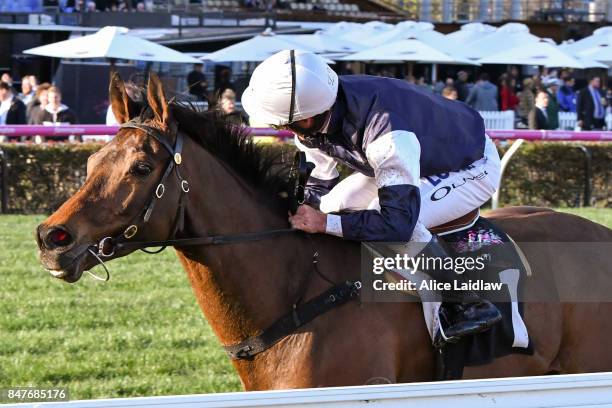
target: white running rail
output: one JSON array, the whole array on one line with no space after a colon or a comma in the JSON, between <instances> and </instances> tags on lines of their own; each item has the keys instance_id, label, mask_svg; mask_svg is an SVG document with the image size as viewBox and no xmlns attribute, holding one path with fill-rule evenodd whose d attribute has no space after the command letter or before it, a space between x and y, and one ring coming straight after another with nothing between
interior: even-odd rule
<instances>
[{"instance_id":1,"label":"white running rail","mask_svg":"<svg viewBox=\"0 0 612 408\"><path fill-rule=\"evenodd\" d=\"M29 407L130 408L150 407L157 408L203 408L258 407L293 408L299 407L330 408L368 407L373 408L428 408L441 407L464 408L568 408L573 407L612 408L612 373L586 374L459 381L329 388L280 391L243 392L215 394L76 401L60 403L26 404L8 405L8 407Z\"/></svg>"}]
</instances>

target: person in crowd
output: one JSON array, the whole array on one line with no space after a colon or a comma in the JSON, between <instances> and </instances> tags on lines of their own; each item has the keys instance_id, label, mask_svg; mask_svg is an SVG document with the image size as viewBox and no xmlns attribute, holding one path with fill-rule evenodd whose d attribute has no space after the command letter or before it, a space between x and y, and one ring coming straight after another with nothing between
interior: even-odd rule
<instances>
[{"instance_id":1,"label":"person in crowd","mask_svg":"<svg viewBox=\"0 0 612 408\"><path fill-rule=\"evenodd\" d=\"M31 86L34 92L37 90L38 84L38 80L36 76L34 75L28 75L28 79Z\"/></svg>"},{"instance_id":2,"label":"person in crowd","mask_svg":"<svg viewBox=\"0 0 612 408\"><path fill-rule=\"evenodd\" d=\"M458 100L462 101L466 100L469 94L470 89L468 84L469 76L467 72L462 70L458 72L457 77L457 81L455 81L454 87L456 88L458 96Z\"/></svg>"},{"instance_id":3,"label":"person in crowd","mask_svg":"<svg viewBox=\"0 0 612 408\"><path fill-rule=\"evenodd\" d=\"M539 77L540 78L543 85L545 85L549 83L552 79L557 79L558 75L557 71L553 69L554 70L550 71L547 69L549 68L543 67L541 74Z\"/></svg>"},{"instance_id":4,"label":"person in crowd","mask_svg":"<svg viewBox=\"0 0 612 408\"><path fill-rule=\"evenodd\" d=\"M492 84L489 80L489 75L486 73L481 73L478 82L472 89L465 102L474 109L478 111L498 111L498 89L496 85Z\"/></svg>"},{"instance_id":5,"label":"person in crowd","mask_svg":"<svg viewBox=\"0 0 612 408\"><path fill-rule=\"evenodd\" d=\"M436 94L441 95L444 88L448 86L453 86L453 78L447 77L444 82L440 79L438 79L435 83L433 87L433 92Z\"/></svg>"},{"instance_id":6,"label":"person in crowd","mask_svg":"<svg viewBox=\"0 0 612 408\"><path fill-rule=\"evenodd\" d=\"M49 83L44 83L38 86L34 97L31 102L27 105L26 109L27 123L30 124L43 124L39 120L42 112L45 108L48 102L48 91L51 86Z\"/></svg>"},{"instance_id":7,"label":"person in crowd","mask_svg":"<svg viewBox=\"0 0 612 408\"><path fill-rule=\"evenodd\" d=\"M605 93L606 93L606 106L607 104L606 111L606 115L612 115L612 88L610 87L610 83L608 83L608 86Z\"/></svg>"},{"instance_id":8,"label":"person in crowd","mask_svg":"<svg viewBox=\"0 0 612 408\"><path fill-rule=\"evenodd\" d=\"M442 91L442 96L447 99L453 100L457 100L458 98L458 93L456 89L454 87L450 86L446 86Z\"/></svg>"},{"instance_id":9,"label":"person in crowd","mask_svg":"<svg viewBox=\"0 0 612 408\"><path fill-rule=\"evenodd\" d=\"M142 88L133 83L129 82L124 85L127 94L132 101L139 103L143 101ZM114 115L110 101L107 110L105 121L106 125L119 125L119 123Z\"/></svg>"},{"instance_id":10,"label":"person in crowd","mask_svg":"<svg viewBox=\"0 0 612 408\"><path fill-rule=\"evenodd\" d=\"M566 76L563 81L563 84L559 88L557 92L557 101L559 105L560 110L564 112L576 112L576 94L574 90L575 80L572 76Z\"/></svg>"},{"instance_id":11,"label":"person in crowd","mask_svg":"<svg viewBox=\"0 0 612 408\"><path fill-rule=\"evenodd\" d=\"M543 90L539 90L535 99L535 106L530 112L528 116L528 123L529 129L550 129L549 117L547 112L547 108L549 103L549 97L547 92Z\"/></svg>"},{"instance_id":12,"label":"person in crowd","mask_svg":"<svg viewBox=\"0 0 612 408\"><path fill-rule=\"evenodd\" d=\"M354 73L352 66L353 65L349 62L345 62L340 65L339 75L353 75Z\"/></svg>"},{"instance_id":13,"label":"person in crowd","mask_svg":"<svg viewBox=\"0 0 612 408\"><path fill-rule=\"evenodd\" d=\"M215 86L215 95L220 97L226 89L230 89L235 92L235 86L231 79L232 74L231 69L227 68L223 68L219 74L219 78Z\"/></svg>"},{"instance_id":14,"label":"person in crowd","mask_svg":"<svg viewBox=\"0 0 612 408\"><path fill-rule=\"evenodd\" d=\"M33 86L30 80L31 75L29 75L22 77L21 86L22 91L18 96L21 101L27 106L35 97L35 91Z\"/></svg>"},{"instance_id":15,"label":"person in crowd","mask_svg":"<svg viewBox=\"0 0 612 408\"><path fill-rule=\"evenodd\" d=\"M510 67L508 75L514 82L513 81L514 89L514 93L518 96L520 92L521 92L523 88L523 84L521 80L520 79L520 72L517 66L514 66Z\"/></svg>"},{"instance_id":16,"label":"person in crowd","mask_svg":"<svg viewBox=\"0 0 612 408\"><path fill-rule=\"evenodd\" d=\"M7 84L11 87L13 86L13 80L11 74L8 72L4 72L0 77L0 82L3 82Z\"/></svg>"},{"instance_id":17,"label":"person in crowd","mask_svg":"<svg viewBox=\"0 0 612 408\"><path fill-rule=\"evenodd\" d=\"M0 125L15 125L26 124L26 108L23 102L14 96L12 88L7 82L0 82Z\"/></svg>"},{"instance_id":18,"label":"person in crowd","mask_svg":"<svg viewBox=\"0 0 612 408\"><path fill-rule=\"evenodd\" d=\"M425 92L433 93L432 87L428 84L427 83L424 76L421 76L417 79L416 84L416 85L420 87L421 89L427 91Z\"/></svg>"},{"instance_id":19,"label":"person in crowd","mask_svg":"<svg viewBox=\"0 0 612 408\"><path fill-rule=\"evenodd\" d=\"M554 130L559 128L559 105L557 101L556 97L559 87L559 80L553 77L549 79L546 85L545 92L547 93L548 97L547 114L549 129Z\"/></svg>"},{"instance_id":20,"label":"person in crowd","mask_svg":"<svg viewBox=\"0 0 612 408\"><path fill-rule=\"evenodd\" d=\"M505 74L501 76L500 85L500 94L501 110L504 111L510 110L514 110L519 103L519 99L515 92L514 82L514 78L509 75Z\"/></svg>"},{"instance_id":21,"label":"person in crowd","mask_svg":"<svg viewBox=\"0 0 612 408\"><path fill-rule=\"evenodd\" d=\"M353 241L407 242L411 240L425 244L422 255L443 258L449 256L445 249L427 229L428 217L433 227L467 213L487 201L498 187L500 159L493 142L486 136L482 116L465 104L426 94L417 86L393 79L366 75L338 76L320 56L309 52L284 50L268 58L256 68L242 97L243 108L256 122L294 131L296 146L315 167L305 189L306 200L289 219L292 227L310 233L325 233ZM486 330L502 318L496 307L474 292L439 291L444 310L453 315L451 326L434 336L434 345L456 340L466 335ZM470 176L473 183L463 183L461 195L454 195L451 200L432 200L430 191L461 181ZM422 271L448 287L462 275L445 268L434 268ZM348 165L356 172L340 181L337 164ZM483 176L474 178L467 173L469 168Z\"/></svg>"},{"instance_id":22,"label":"person in crowd","mask_svg":"<svg viewBox=\"0 0 612 408\"><path fill-rule=\"evenodd\" d=\"M535 105L534 82L532 78L525 78L523 81L523 85L522 90L519 96L519 103L517 111L519 117L524 124L528 124L528 117L530 112L534 109Z\"/></svg>"},{"instance_id":23,"label":"person in crowd","mask_svg":"<svg viewBox=\"0 0 612 408\"><path fill-rule=\"evenodd\" d=\"M601 78L597 76L590 77L588 86L580 91L577 98L577 112L578 126L584 130L596 130L603 129L605 122L605 111L607 103L604 95L601 90Z\"/></svg>"},{"instance_id":24,"label":"person in crowd","mask_svg":"<svg viewBox=\"0 0 612 408\"><path fill-rule=\"evenodd\" d=\"M545 87L541 77L538 75L534 75L532 78L533 84L533 88L534 98L537 92L538 91L544 89Z\"/></svg>"},{"instance_id":25,"label":"person in crowd","mask_svg":"<svg viewBox=\"0 0 612 408\"><path fill-rule=\"evenodd\" d=\"M207 91L208 83L205 75L203 72L203 64L199 63L193 65L193 69L187 76L187 84L189 89L189 93L194 96L201 101L207 100Z\"/></svg>"},{"instance_id":26,"label":"person in crowd","mask_svg":"<svg viewBox=\"0 0 612 408\"><path fill-rule=\"evenodd\" d=\"M225 115L229 122L238 125L246 125L249 123L248 118L245 113L237 109L235 104L236 100L236 96L235 92L230 89L226 89L221 96L219 103L219 108L221 112Z\"/></svg>"},{"instance_id":27,"label":"person in crowd","mask_svg":"<svg viewBox=\"0 0 612 408\"><path fill-rule=\"evenodd\" d=\"M73 124L77 123L77 119L75 113L62 103L62 97L61 90L55 86L51 86L48 90L48 102L44 109L41 109L38 116L38 122L44 124L61 124L68 123Z\"/></svg>"}]
</instances>

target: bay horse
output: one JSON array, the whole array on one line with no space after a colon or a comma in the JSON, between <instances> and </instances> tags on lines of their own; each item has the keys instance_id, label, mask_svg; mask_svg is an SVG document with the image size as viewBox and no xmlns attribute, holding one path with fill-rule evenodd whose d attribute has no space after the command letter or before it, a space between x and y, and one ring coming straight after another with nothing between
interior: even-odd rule
<instances>
[{"instance_id":1,"label":"bay horse","mask_svg":"<svg viewBox=\"0 0 612 408\"><path fill-rule=\"evenodd\" d=\"M287 205L281 195L287 183L279 166L244 133L211 112L197 112L185 106L167 102L160 82L153 74L149 80L144 107L137 106L126 94L124 82L116 75L111 78L110 95L113 112L123 127L112 140L87 160L87 178L82 187L38 227L36 233L42 265L57 278L73 283L99 262L90 248L104 238L126 234L154 241L167 240L176 230L183 238L220 234L240 234L288 228ZM435 380L434 353L419 303L371 303L352 301L321 315L252 359L232 360L245 390L259 390L426 381ZM230 346L260 332L289 311L298 297L308 300L328 290L331 283L360 279L360 244L330 236L295 233L224 245L176 246L175 250L189 278L199 305L221 344ZM612 370L612 303L577 303L531 302L524 305L525 322L535 349L534 355L510 355L483 366L466 368L463 378L479 378L591 372ZM612 230L579 217L539 208L519 207L492 211L488 216L519 242L612 242ZM525 250L534 273L525 290L534 291L538 281L554 282L557 287L580 285L588 275L602 294L612 293L610 254L558 253L535 253ZM555 282L555 269L568 268L579 276L573 282ZM150 199L154 192L160 197L145 223L141 222L143 208L150 209ZM171 148L181 136L182 154L173 158ZM109 259L127 255L134 250L126 249L107 254ZM312 272L314 251L318 253L318 275ZM178 177L165 175L173 162ZM164 191L155 188L163 177Z\"/></svg>"}]
</instances>

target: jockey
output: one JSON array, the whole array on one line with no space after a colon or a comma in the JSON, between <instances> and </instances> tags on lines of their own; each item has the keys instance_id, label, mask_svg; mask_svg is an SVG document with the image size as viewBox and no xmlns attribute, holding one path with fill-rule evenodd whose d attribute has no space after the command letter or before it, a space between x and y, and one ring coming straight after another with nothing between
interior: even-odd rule
<instances>
[{"instance_id":1,"label":"jockey","mask_svg":"<svg viewBox=\"0 0 612 408\"><path fill-rule=\"evenodd\" d=\"M337 76L321 57L305 51L284 50L268 58L256 68L242 97L242 105L253 121L292 130L296 134L295 145L305 153L308 160L316 165L307 183L306 201L290 219L292 227L311 233L325 233L357 241L407 242L411 241L428 243L422 252L429 256L448 257L446 250L427 229L448 222L466 214L484 204L499 186L500 162L495 146L485 133L483 120L478 113L461 102L448 100L400 80L363 75ZM439 291L445 313L453 317L452 323L433 341L439 344L488 329L502 318L495 306L472 291ZM461 282L462 275L443 269L438 271L422 271L438 282ZM336 166L339 162L355 171L340 182Z\"/></svg>"}]
</instances>

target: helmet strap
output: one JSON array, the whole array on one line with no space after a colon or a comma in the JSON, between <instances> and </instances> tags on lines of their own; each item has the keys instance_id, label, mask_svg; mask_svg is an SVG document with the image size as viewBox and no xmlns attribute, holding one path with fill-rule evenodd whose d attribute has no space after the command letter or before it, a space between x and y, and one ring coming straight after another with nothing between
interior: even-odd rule
<instances>
[{"instance_id":1,"label":"helmet strap","mask_svg":"<svg viewBox=\"0 0 612 408\"><path fill-rule=\"evenodd\" d=\"M296 79L295 56L295 51L290 49L290 60L292 80L290 106L288 120L288 124L292 123L293 119L295 103Z\"/></svg>"}]
</instances>

